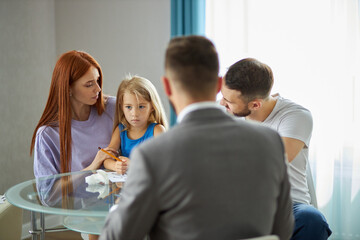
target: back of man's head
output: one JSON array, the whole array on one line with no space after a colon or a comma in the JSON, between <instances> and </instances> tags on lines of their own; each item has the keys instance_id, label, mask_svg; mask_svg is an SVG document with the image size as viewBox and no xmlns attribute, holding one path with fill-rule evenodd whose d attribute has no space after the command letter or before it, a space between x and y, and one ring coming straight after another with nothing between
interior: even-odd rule
<instances>
[{"instance_id":1,"label":"back of man's head","mask_svg":"<svg viewBox=\"0 0 360 240\"><path fill-rule=\"evenodd\" d=\"M176 87L187 94L196 98L201 98L213 92L216 87L218 80L219 64L218 55L212 42L206 38L201 36L187 36L183 37L177 37L172 39L167 47L165 59L165 70L173 77L171 79Z\"/></svg>"},{"instance_id":2,"label":"back of man's head","mask_svg":"<svg viewBox=\"0 0 360 240\"><path fill-rule=\"evenodd\" d=\"M273 74L271 68L267 65L253 58L245 58L235 63L230 67L225 75L225 84L229 89L237 90L241 92L241 96L245 98L249 101L259 98L266 99L269 95L274 82L273 78Z\"/></svg>"}]
</instances>

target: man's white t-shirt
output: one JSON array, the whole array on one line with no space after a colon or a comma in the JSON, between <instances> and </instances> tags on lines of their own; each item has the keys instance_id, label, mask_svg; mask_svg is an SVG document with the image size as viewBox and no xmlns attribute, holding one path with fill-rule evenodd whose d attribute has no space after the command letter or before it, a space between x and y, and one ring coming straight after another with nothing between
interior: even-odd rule
<instances>
[{"instance_id":1,"label":"man's white t-shirt","mask_svg":"<svg viewBox=\"0 0 360 240\"><path fill-rule=\"evenodd\" d=\"M289 165L288 172L291 185L291 196L293 201L296 202L310 204L310 197L306 177L306 167L308 160L308 149L311 137L313 126L312 116L309 110L287 99L282 98L280 95L273 95L277 100L276 104L273 110L270 114L261 124L269 127L277 131L281 137L285 137L297 139L305 143L304 147Z\"/></svg>"}]
</instances>

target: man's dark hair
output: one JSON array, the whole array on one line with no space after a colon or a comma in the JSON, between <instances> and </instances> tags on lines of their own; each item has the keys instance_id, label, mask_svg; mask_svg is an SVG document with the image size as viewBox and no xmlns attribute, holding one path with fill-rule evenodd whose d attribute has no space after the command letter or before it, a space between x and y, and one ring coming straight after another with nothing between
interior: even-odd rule
<instances>
[{"instance_id":1,"label":"man's dark hair","mask_svg":"<svg viewBox=\"0 0 360 240\"><path fill-rule=\"evenodd\" d=\"M266 99L269 95L273 85L274 80L273 75L271 68L267 65L253 58L245 58L233 64L228 70L225 76L225 83L227 87L231 89L240 91L243 98L246 98L243 100L251 101L258 98Z\"/></svg>"},{"instance_id":2,"label":"man's dark hair","mask_svg":"<svg viewBox=\"0 0 360 240\"><path fill-rule=\"evenodd\" d=\"M206 38L201 36L186 36L184 37L176 37L171 40L167 48L165 58L165 68L175 74L175 78L174 81L184 90L195 97L199 97L204 96L214 89L217 83L219 68L219 64L218 55L212 42Z\"/></svg>"}]
</instances>

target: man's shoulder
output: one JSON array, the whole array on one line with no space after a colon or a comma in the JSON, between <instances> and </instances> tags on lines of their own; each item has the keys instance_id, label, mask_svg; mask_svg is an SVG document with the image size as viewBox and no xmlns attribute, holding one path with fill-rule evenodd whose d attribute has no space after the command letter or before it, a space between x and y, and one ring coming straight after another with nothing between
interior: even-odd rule
<instances>
[{"instance_id":1,"label":"man's shoulder","mask_svg":"<svg viewBox=\"0 0 360 240\"><path fill-rule=\"evenodd\" d=\"M277 102L278 111L282 110L283 111L294 111L294 112L298 111L311 114L309 109L308 109L301 105L289 99L279 96Z\"/></svg>"},{"instance_id":2,"label":"man's shoulder","mask_svg":"<svg viewBox=\"0 0 360 240\"><path fill-rule=\"evenodd\" d=\"M277 120L281 121L285 119L297 119L301 121L312 122L312 115L310 110L297 103L293 102L293 101L279 96L277 102L277 103L270 116L269 120L274 120L279 119Z\"/></svg>"},{"instance_id":3,"label":"man's shoulder","mask_svg":"<svg viewBox=\"0 0 360 240\"><path fill-rule=\"evenodd\" d=\"M312 116L310 111L302 106L287 99L279 98L277 105L274 109L270 116L264 121L264 125L268 126L278 131L282 137L286 137L293 138L300 140L304 142L308 145L310 140L311 134L313 127L313 121Z\"/></svg>"}]
</instances>

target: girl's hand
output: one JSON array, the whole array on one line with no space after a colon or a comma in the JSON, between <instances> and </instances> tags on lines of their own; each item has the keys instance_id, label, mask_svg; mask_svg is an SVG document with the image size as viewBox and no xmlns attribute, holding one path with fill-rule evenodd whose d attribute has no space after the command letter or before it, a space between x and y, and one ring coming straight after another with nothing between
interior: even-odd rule
<instances>
[{"instance_id":1,"label":"girl's hand","mask_svg":"<svg viewBox=\"0 0 360 240\"><path fill-rule=\"evenodd\" d=\"M129 160L129 158L121 156L117 157L123 161L116 161L115 165L115 169L117 173L121 174L125 174L128 168Z\"/></svg>"}]
</instances>

